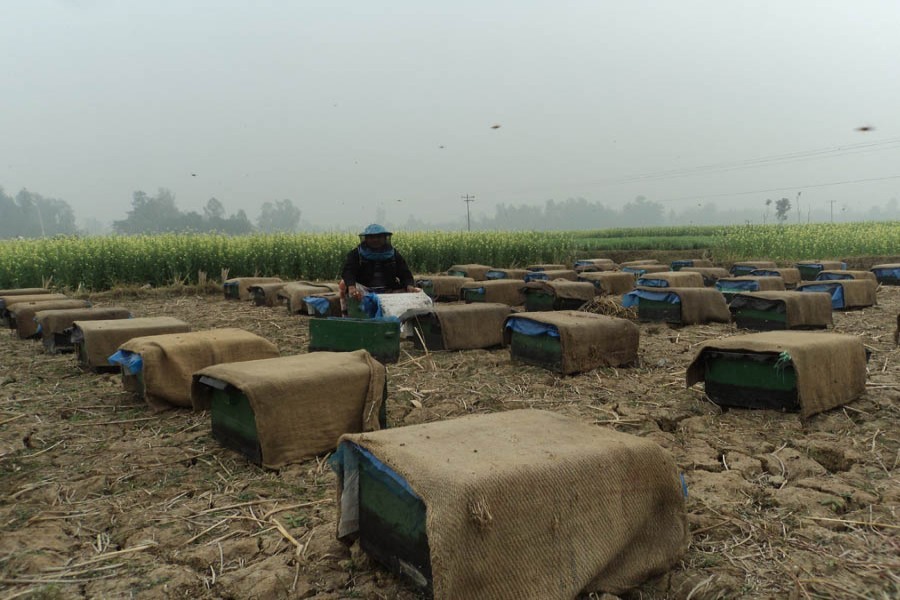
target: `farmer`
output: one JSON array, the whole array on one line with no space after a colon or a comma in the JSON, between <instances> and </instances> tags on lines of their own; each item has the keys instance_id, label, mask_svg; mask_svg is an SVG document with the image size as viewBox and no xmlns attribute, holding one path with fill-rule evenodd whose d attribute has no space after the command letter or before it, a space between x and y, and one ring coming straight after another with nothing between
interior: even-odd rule
<instances>
[{"instance_id":1,"label":"farmer","mask_svg":"<svg viewBox=\"0 0 900 600\"><path fill-rule=\"evenodd\" d=\"M346 314L346 295L359 300L366 291L381 293L390 292L417 292L421 290L415 286L414 278L404 258L391 245L392 232L377 224L370 224L359 234L360 244L348 253L342 271L342 278L339 285L342 311Z\"/></svg>"}]
</instances>

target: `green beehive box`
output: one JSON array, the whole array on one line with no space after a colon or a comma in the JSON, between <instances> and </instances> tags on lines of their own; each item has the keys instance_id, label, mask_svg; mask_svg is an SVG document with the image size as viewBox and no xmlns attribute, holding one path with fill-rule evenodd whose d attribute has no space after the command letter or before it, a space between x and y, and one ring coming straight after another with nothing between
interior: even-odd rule
<instances>
[{"instance_id":1,"label":"green beehive box","mask_svg":"<svg viewBox=\"0 0 900 600\"><path fill-rule=\"evenodd\" d=\"M359 467L359 538L361 548L395 573L406 577L428 594L432 588L432 572L426 526L426 508L423 502L399 476L370 454L349 443L348 450L357 454Z\"/></svg>"},{"instance_id":2,"label":"green beehive box","mask_svg":"<svg viewBox=\"0 0 900 600\"><path fill-rule=\"evenodd\" d=\"M524 307L526 312L550 311L565 310L576 310L582 306L585 302L584 300L568 298L561 298L544 290L534 289L525 289L525 302Z\"/></svg>"},{"instance_id":3,"label":"green beehive box","mask_svg":"<svg viewBox=\"0 0 900 600\"><path fill-rule=\"evenodd\" d=\"M440 321L434 313L430 313L423 315L419 315L412 321L414 329L414 334L412 340L415 347L420 350L426 350L433 351L445 349L444 345L443 334Z\"/></svg>"},{"instance_id":4,"label":"green beehive box","mask_svg":"<svg viewBox=\"0 0 900 600\"><path fill-rule=\"evenodd\" d=\"M361 300L352 297L348 295L346 298L347 310L347 316L352 319L368 319L369 317L362 309Z\"/></svg>"},{"instance_id":5,"label":"green beehive box","mask_svg":"<svg viewBox=\"0 0 900 600\"><path fill-rule=\"evenodd\" d=\"M237 388L221 380L212 377L200 376L199 383L212 389L211 404L210 408L213 437L222 445L246 456L252 462L258 465L262 463L262 454L254 412L247 396ZM386 427L386 402L382 402L379 417L380 427ZM385 382L382 398L387 399L387 386Z\"/></svg>"},{"instance_id":6,"label":"green beehive box","mask_svg":"<svg viewBox=\"0 0 900 600\"><path fill-rule=\"evenodd\" d=\"M309 351L331 351L344 352L365 349L378 361L384 363L395 363L399 359L400 349L400 322L391 320L348 318L325 318L310 320L309 325L310 338Z\"/></svg>"},{"instance_id":7,"label":"green beehive box","mask_svg":"<svg viewBox=\"0 0 900 600\"><path fill-rule=\"evenodd\" d=\"M638 305L638 318L643 321L654 321L676 323L681 323L681 304L643 298L639 298Z\"/></svg>"},{"instance_id":8,"label":"green beehive box","mask_svg":"<svg viewBox=\"0 0 900 600\"><path fill-rule=\"evenodd\" d=\"M787 329L787 316L784 302L746 303L735 301L730 304L729 308L736 326L740 328L760 331L781 330Z\"/></svg>"},{"instance_id":9,"label":"green beehive box","mask_svg":"<svg viewBox=\"0 0 900 600\"><path fill-rule=\"evenodd\" d=\"M240 300L240 282L236 281L232 282L227 281L223 283L223 288L224 298L228 300Z\"/></svg>"},{"instance_id":10,"label":"green beehive box","mask_svg":"<svg viewBox=\"0 0 900 600\"><path fill-rule=\"evenodd\" d=\"M486 302L486 293L484 288L477 288L471 289L467 288L463 288L461 294L462 298L466 303L479 302Z\"/></svg>"},{"instance_id":11,"label":"green beehive box","mask_svg":"<svg viewBox=\"0 0 900 600\"><path fill-rule=\"evenodd\" d=\"M717 405L747 408L771 409L795 412L800 410L796 372L791 361L782 359L778 353L764 352L743 352L720 350L707 350L703 353L705 390L708 397Z\"/></svg>"},{"instance_id":12,"label":"green beehive box","mask_svg":"<svg viewBox=\"0 0 900 600\"><path fill-rule=\"evenodd\" d=\"M267 300L265 291L259 288L250 288L251 299L253 300L255 306L267 306ZM228 297L226 294L226 298Z\"/></svg>"},{"instance_id":13,"label":"green beehive box","mask_svg":"<svg viewBox=\"0 0 900 600\"><path fill-rule=\"evenodd\" d=\"M559 372L562 372L562 350L560 338L548 334L534 335L528 335L512 330L510 338L510 355L513 360Z\"/></svg>"}]
</instances>

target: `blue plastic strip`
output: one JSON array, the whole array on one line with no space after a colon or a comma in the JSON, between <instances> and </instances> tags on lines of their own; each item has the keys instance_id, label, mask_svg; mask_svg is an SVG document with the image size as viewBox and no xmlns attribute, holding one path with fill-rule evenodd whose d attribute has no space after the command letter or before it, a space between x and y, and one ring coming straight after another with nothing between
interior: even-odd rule
<instances>
[{"instance_id":1,"label":"blue plastic strip","mask_svg":"<svg viewBox=\"0 0 900 600\"><path fill-rule=\"evenodd\" d=\"M661 279L652 279L639 278L636 283L637 286L652 287L665 288L670 287L669 281Z\"/></svg>"},{"instance_id":2,"label":"blue plastic strip","mask_svg":"<svg viewBox=\"0 0 900 600\"><path fill-rule=\"evenodd\" d=\"M142 359L140 354L120 349L112 355L108 357L108 362L111 364L118 364L130 375L136 375L142 371Z\"/></svg>"},{"instance_id":3,"label":"blue plastic strip","mask_svg":"<svg viewBox=\"0 0 900 600\"><path fill-rule=\"evenodd\" d=\"M816 277L816 281L848 280L853 279L853 276L845 274L839 273L832 273L820 272Z\"/></svg>"},{"instance_id":4,"label":"blue plastic strip","mask_svg":"<svg viewBox=\"0 0 900 600\"><path fill-rule=\"evenodd\" d=\"M542 271L533 271L526 274L524 278L524 282L539 281L545 281L550 278Z\"/></svg>"},{"instance_id":5,"label":"blue plastic strip","mask_svg":"<svg viewBox=\"0 0 900 600\"><path fill-rule=\"evenodd\" d=\"M672 268L673 267L677 266L684 267L692 267L693 265L693 261L691 260L676 260L671 263Z\"/></svg>"},{"instance_id":6,"label":"blue plastic strip","mask_svg":"<svg viewBox=\"0 0 900 600\"><path fill-rule=\"evenodd\" d=\"M726 281L718 280L715 284L715 289L719 291L759 291L759 284L756 280Z\"/></svg>"},{"instance_id":7,"label":"blue plastic strip","mask_svg":"<svg viewBox=\"0 0 900 600\"><path fill-rule=\"evenodd\" d=\"M506 328L510 329L521 334L531 336L548 335L552 337L559 337L559 332L556 326L523 318L517 318L513 317L506 320Z\"/></svg>"},{"instance_id":8,"label":"blue plastic strip","mask_svg":"<svg viewBox=\"0 0 900 600\"><path fill-rule=\"evenodd\" d=\"M338 447L334 453L328 460L329 464L336 473L346 478L345 471L349 469L358 469L358 460L349 459L348 452L354 452L365 458L379 471L384 473L399 486L416 498L421 500L421 498L412 488L407 481L380 460L370 452L364 448L351 442L342 442Z\"/></svg>"},{"instance_id":9,"label":"blue plastic strip","mask_svg":"<svg viewBox=\"0 0 900 600\"><path fill-rule=\"evenodd\" d=\"M825 292L830 294L832 299L831 304L833 309L842 309L844 306L843 285L831 283L833 284L807 285L797 289L800 291L807 292Z\"/></svg>"},{"instance_id":10,"label":"blue plastic strip","mask_svg":"<svg viewBox=\"0 0 900 600\"><path fill-rule=\"evenodd\" d=\"M781 272L764 269L755 269L750 272L749 275L754 276L778 276L778 277L782 276Z\"/></svg>"},{"instance_id":11,"label":"blue plastic strip","mask_svg":"<svg viewBox=\"0 0 900 600\"><path fill-rule=\"evenodd\" d=\"M493 280L506 279L507 275L505 272L497 270L491 270L486 272L486 278L489 280Z\"/></svg>"},{"instance_id":12,"label":"blue plastic strip","mask_svg":"<svg viewBox=\"0 0 900 600\"><path fill-rule=\"evenodd\" d=\"M645 274L647 270L636 267L625 267L621 269L624 272L636 274L640 276Z\"/></svg>"},{"instance_id":13,"label":"blue plastic strip","mask_svg":"<svg viewBox=\"0 0 900 600\"><path fill-rule=\"evenodd\" d=\"M328 299L320 297L311 296L309 297L304 297L303 301L314 309L317 314L322 315L328 314L330 310L330 303Z\"/></svg>"},{"instance_id":14,"label":"blue plastic strip","mask_svg":"<svg viewBox=\"0 0 900 600\"><path fill-rule=\"evenodd\" d=\"M485 288L483 287L478 287L476 288L465 288L466 291L470 291L479 294L484 294L485 292Z\"/></svg>"},{"instance_id":15,"label":"blue plastic strip","mask_svg":"<svg viewBox=\"0 0 900 600\"><path fill-rule=\"evenodd\" d=\"M677 294L670 292L658 292L640 289L636 289L624 295L622 305L627 308L638 305L641 298L642 299L667 302L671 304L677 304L681 302L680 298Z\"/></svg>"}]
</instances>

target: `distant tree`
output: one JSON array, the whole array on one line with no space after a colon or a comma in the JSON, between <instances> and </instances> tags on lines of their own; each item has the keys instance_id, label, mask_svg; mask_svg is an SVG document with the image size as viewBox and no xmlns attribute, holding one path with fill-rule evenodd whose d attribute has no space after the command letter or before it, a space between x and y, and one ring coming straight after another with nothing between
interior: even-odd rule
<instances>
[{"instance_id":1,"label":"distant tree","mask_svg":"<svg viewBox=\"0 0 900 600\"><path fill-rule=\"evenodd\" d=\"M262 205L260 214L257 220L257 224L260 231L268 233L277 232L291 232L296 231L301 215L301 210L294 206L293 202L289 199L273 202L266 202Z\"/></svg>"},{"instance_id":2,"label":"distant tree","mask_svg":"<svg viewBox=\"0 0 900 600\"><path fill-rule=\"evenodd\" d=\"M790 200L784 197L776 201L775 206L776 213L775 214L777 221L778 219L779 224L783 224L787 220L788 216L787 214L790 210L792 206Z\"/></svg>"},{"instance_id":3,"label":"distant tree","mask_svg":"<svg viewBox=\"0 0 900 600\"><path fill-rule=\"evenodd\" d=\"M765 203L764 222L766 225L769 212L769 208L770 208L772 204L772 200L771 199L767 199Z\"/></svg>"},{"instance_id":4,"label":"distant tree","mask_svg":"<svg viewBox=\"0 0 900 600\"><path fill-rule=\"evenodd\" d=\"M664 207L660 204L655 202L649 201L646 197L641 195L625 205L622 210L622 221L624 226L656 226L664 223Z\"/></svg>"},{"instance_id":5,"label":"distant tree","mask_svg":"<svg viewBox=\"0 0 900 600\"><path fill-rule=\"evenodd\" d=\"M208 221L213 221L225 219L225 209L221 202L214 197L211 197L204 208L204 218Z\"/></svg>"},{"instance_id":6,"label":"distant tree","mask_svg":"<svg viewBox=\"0 0 900 600\"><path fill-rule=\"evenodd\" d=\"M244 210L240 209L224 221L222 231L227 234L232 235L241 235L251 233L254 229Z\"/></svg>"},{"instance_id":7,"label":"distant tree","mask_svg":"<svg viewBox=\"0 0 900 600\"><path fill-rule=\"evenodd\" d=\"M132 199L132 207L124 220L113 221L113 228L117 233L128 234L169 232L183 231L188 229L183 219L183 215L176 205L174 193L164 188L160 188L154 198L141 191L134 191Z\"/></svg>"},{"instance_id":8,"label":"distant tree","mask_svg":"<svg viewBox=\"0 0 900 600\"><path fill-rule=\"evenodd\" d=\"M74 213L69 204L62 200L53 198L47 198L23 188L13 199L0 188L0 237L33 237L77 234Z\"/></svg>"}]
</instances>

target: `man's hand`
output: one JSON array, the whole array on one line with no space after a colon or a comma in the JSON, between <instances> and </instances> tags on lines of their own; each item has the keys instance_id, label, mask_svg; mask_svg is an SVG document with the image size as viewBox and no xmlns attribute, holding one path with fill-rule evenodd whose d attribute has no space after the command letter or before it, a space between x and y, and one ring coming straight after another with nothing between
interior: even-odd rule
<instances>
[{"instance_id":1,"label":"man's hand","mask_svg":"<svg viewBox=\"0 0 900 600\"><path fill-rule=\"evenodd\" d=\"M356 300L361 300L363 294L361 290L354 286L348 290L349 296Z\"/></svg>"},{"instance_id":2,"label":"man's hand","mask_svg":"<svg viewBox=\"0 0 900 600\"><path fill-rule=\"evenodd\" d=\"M411 285L406 287L406 291L410 293L417 293L422 291L422 289L418 287L412 286Z\"/></svg>"}]
</instances>

